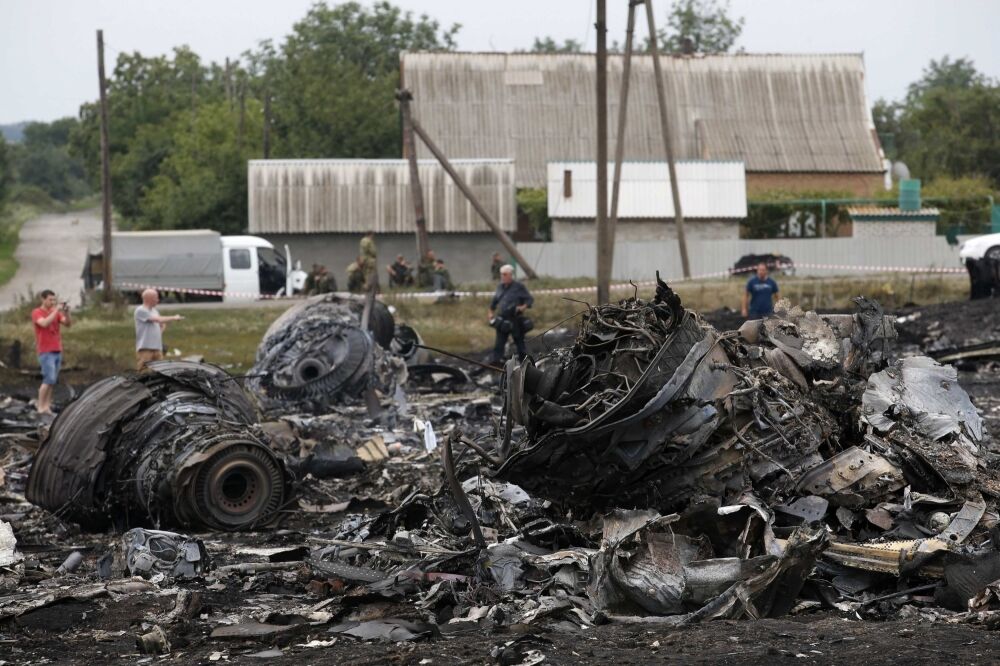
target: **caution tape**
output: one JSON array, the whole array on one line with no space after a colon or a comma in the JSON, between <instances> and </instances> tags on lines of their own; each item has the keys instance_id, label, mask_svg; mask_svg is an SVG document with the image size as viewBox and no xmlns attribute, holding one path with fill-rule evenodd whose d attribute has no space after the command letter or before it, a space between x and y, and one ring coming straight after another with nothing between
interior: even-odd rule
<instances>
[{"instance_id":1,"label":"caution tape","mask_svg":"<svg viewBox=\"0 0 1000 666\"><path fill-rule=\"evenodd\" d=\"M281 296L248 292L229 292L218 290L197 289L191 288L146 284L130 283L121 283L122 287L139 290L152 289L162 292L168 292L188 294L205 296L269 300L278 300L296 298L293 296Z\"/></svg>"},{"instance_id":2,"label":"caution tape","mask_svg":"<svg viewBox=\"0 0 1000 666\"><path fill-rule=\"evenodd\" d=\"M810 263L794 263L774 265L776 270L797 269L840 270L856 272L881 273L917 273L950 274L967 273L965 268L884 266L847 265ZM123 287L138 289L154 289L158 291L227 298L273 300L292 300L302 296L273 295L244 292L234 292L134 283L122 283ZM494 291L460 291L407 292L389 292L391 297L397 299L435 299L445 297L474 298L492 298ZM717 278L726 278L756 271L755 266L700 274L686 278L669 278L671 284ZM532 290L533 295L558 295L580 293L590 293L596 291L596 286L551 288ZM636 282L616 283L609 286L612 291L651 287L657 285L654 280ZM349 292L335 292L340 297L352 297Z\"/></svg>"}]
</instances>

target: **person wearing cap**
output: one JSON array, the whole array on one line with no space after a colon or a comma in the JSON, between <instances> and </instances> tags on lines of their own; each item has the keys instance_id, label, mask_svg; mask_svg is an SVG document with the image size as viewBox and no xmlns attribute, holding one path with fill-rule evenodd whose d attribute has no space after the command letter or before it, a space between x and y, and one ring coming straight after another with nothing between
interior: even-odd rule
<instances>
[{"instance_id":1,"label":"person wearing cap","mask_svg":"<svg viewBox=\"0 0 1000 666\"><path fill-rule=\"evenodd\" d=\"M500 268L500 280L489 307L488 320L496 331L495 343L491 358L491 363L498 364L503 360L508 336L513 337L518 356L522 360L527 354L525 342L526 324L524 312L533 305L533 298L528 290L521 282L514 280L514 268L507 263Z\"/></svg>"}]
</instances>

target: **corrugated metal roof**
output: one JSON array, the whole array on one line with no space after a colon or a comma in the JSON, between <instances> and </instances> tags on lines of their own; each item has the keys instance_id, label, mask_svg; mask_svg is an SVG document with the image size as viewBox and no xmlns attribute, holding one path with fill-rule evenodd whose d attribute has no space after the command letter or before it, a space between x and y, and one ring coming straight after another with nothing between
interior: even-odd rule
<instances>
[{"instance_id":1,"label":"corrugated metal roof","mask_svg":"<svg viewBox=\"0 0 1000 666\"><path fill-rule=\"evenodd\" d=\"M681 161L676 164L682 210L686 218L726 219L730 218L741 219L747 216L746 177L743 162L701 161ZM622 178L619 205L619 218L668 218L674 215L667 162L625 162L622 166ZM548 215L554 219L594 219L596 212L596 162L550 162L548 166ZM613 163L609 163L609 203L612 186ZM570 196L566 197L565 179L569 171Z\"/></svg>"},{"instance_id":2,"label":"corrugated metal roof","mask_svg":"<svg viewBox=\"0 0 1000 666\"><path fill-rule=\"evenodd\" d=\"M405 160L250 160L249 165L249 233L363 233L371 229L378 233L412 233L415 229L415 216L410 193L409 167ZM430 233L490 232L488 228L455 184L435 160L419 160L418 167L423 191L427 228ZM516 229L516 209L513 161L509 159L473 160L452 160L453 165L485 208L506 232Z\"/></svg>"},{"instance_id":3,"label":"corrugated metal roof","mask_svg":"<svg viewBox=\"0 0 1000 666\"><path fill-rule=\"evenodd\" d=\"M897 207L888 207L873 205L863 205L861 206L851 206L847 207L848 214L853 218L896 218L900 219L915 218L929 218L938 217L940 213L939 209L932 207L925 207L912 211L902 210Z\"/></svg>"},{"instance_id":4,"label":"corrugated metal roof","mask_svg":"<svg viewBox=\"0 0 1000 666\"><path fill-rule=\"evenodd\" d=\"M742 160L748 172L883 172L883 164L864 87L864 63L861 54L821 55L761 55L729 54L688 57L661 56L676 158ZM518 187L543 187L546 178L545 166L549 161L591 159L595 154L594 56L576 54L526 54L417 52L401 55L403 83L414 93L414 112L436 143L451 157L513 157L516 162ZM625 155L627 160L660 160L663 153L651 56L633 56ZM608 56L610 155L614 153L622 56ZM418 144L418 155L428 154Z\"/></svg>"}]
</instances>

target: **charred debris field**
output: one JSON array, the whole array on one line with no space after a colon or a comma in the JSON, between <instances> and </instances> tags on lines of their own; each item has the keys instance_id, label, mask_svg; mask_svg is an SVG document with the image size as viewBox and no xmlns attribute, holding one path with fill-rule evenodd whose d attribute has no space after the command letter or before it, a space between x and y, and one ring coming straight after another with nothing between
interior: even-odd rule
<instances>
[{"instance_id":1,"label":"charred debris field","mask_svg":"<svg viewBox=\"0 0 1000 666\"><path fill-rule=\"evenodd\" d=\"M255 324L256 349L236 378L221 367L191 359L160 361L140 376L123 372L83 384L51 424L40 422L16 390L0 401L0 658L8 663L262 663L539 664L674 661L697 663L845 662L986 663L1000 644L1000 461L993 433L1000 432L1000 318L988 300L890 309L867 297L821 314L782 301L774 317L746 323L721 309L699 313L662 282L653 295L586 309L575 324L534 341L529 358L494 370L432 353L407 310L331 295L309 299Z\"/></svg>"}]
</instances>

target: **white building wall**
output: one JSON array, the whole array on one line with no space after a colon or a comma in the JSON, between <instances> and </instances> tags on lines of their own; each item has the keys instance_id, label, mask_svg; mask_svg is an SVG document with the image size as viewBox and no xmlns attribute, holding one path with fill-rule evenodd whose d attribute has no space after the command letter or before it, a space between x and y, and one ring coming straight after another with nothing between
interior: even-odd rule
<instances>
[{"instance_id":1,"label":"white building wall","mask_svg":"<svg viewBox=\"0 0 1000 666\"><path fill-rule=\"evenodd\" d=\"M638 242L636 243L677 240L676 227L673 220L630 219L619 221L616 227L616 243L625 242ZM737 240L739 236L739 220L692 220L685 220L685 233L688 240ZM577 220L553 219L552 224L552 234L553 242L596 242L596 225L593 220Z\"/></svg>"},{"instance_id":2,"label":"white building wall","mask_svg":"<svg viewBox=\"0 0 1000 666\"><path fill-rule=\"evenodd\" d=\"M726 271L743 255L773 253L789 256L797 265L796 274L812 276L839 275L878 272L885 267L962 268L956 246L949 246L944 236L926 236L906 237L856 238L731 240L691 240L688 244L692 275L697 276ZM650 241L646 242L616 242L613 269L613 280L653 280L658 269L666 280L682 277L677 241ZM519 243L518 248L539 274L554 277L593 277L596 273L595 242L552 242L548 243ZM817 264L830 268L816 268Z\"/></svg>"},{"instance_id":3,"label":"white building wall","mask_svg":"<svg viewBox=\"0 0 1000 666\"><path fill-rule=\"evenodd\" d=\"M729 218L741 219L747 217L746 171L742 161L679 161L676 165L682 211L685 217L710 219ZM668 166L666 162L625 162L622 166L618 214L621 219L641 218L660 219L673 217L674 213ZM548 216L554 219L593 219L596 215L597 167L595 162L550 162L547 166ZM608 196L610 202L613 183L614 163L608 163ZM570 196L565 196L568 188Z\"/></svg>"},{"instance_id":4,"label":"white building wall","mask_svg":"<svg viewBox=\"0 0 1000 666\"><path fill-rule=\"evenodd\" d=\"M860 221L856 219L853 222L853 236L857 238L870 238L933 237L936 233L936 223L932 221Z\"/></svg>"}]
</instances>

